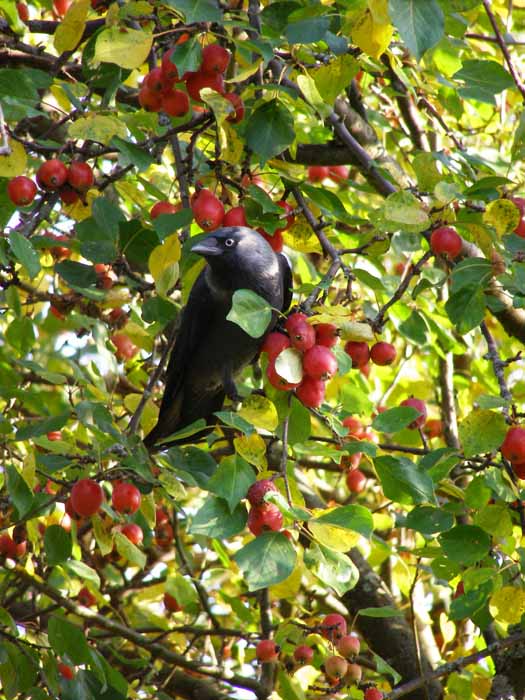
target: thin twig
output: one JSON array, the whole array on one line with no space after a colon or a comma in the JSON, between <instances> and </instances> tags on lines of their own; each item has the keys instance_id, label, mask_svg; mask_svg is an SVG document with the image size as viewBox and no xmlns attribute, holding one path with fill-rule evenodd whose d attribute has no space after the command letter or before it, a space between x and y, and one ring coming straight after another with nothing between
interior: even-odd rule
<instances>
[{"instance_id":1,"label":"thin twig","mask_svg":"<svg viewBox=\"0 0 525 700\"><path fill-rule=\"evenodd\" d=\"M516 86L520 92L524 101L525 101L525 87L513 63L505 40L500 30L495 16L491 9L491 5L490 0L483 0L483 4L487 15L492 26L496 37L497 42L503 54L510 73Z\"/></svg>"},{"instance_id":2,"label":"thin twig","mask_svg":"<svg viewBox=\"0 0 525 700\"><path fill-rule=\"evenodd\" d=\"M504 374L504 370L506 363L502 361L499 355L496 343L484 320L480 325L480 328L488 347L488 351L485 357L491 361L494 373L498 382L502 399L510 404L502 408L503 412L508 421L509 418L509 406L512 401L512 395L508 387Z\"/></svg>"}]
</instances>

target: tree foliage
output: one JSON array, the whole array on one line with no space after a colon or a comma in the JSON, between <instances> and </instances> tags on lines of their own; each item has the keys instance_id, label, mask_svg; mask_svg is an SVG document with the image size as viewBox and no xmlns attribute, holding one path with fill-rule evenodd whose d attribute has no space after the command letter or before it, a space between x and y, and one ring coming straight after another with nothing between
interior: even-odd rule
<instances>
[{"instance_id":1,"label":"tree foliage","mask_svg":"<svg viewBox=\"0 0 525 700\"><path fill-rule=\"evenodd\" d=\"M0 361L1 527L0 682L4 698L45 699L194 698L373 699L376 688L388 698L524 698L525 441L521 347L525 339L525 199L521 198L525 145L523 36L525 4L522 0L248 0L34 0L26 4L0 0ZM276 361L269 351L239 379L242 406L226 403L208 440L190 440L201 424L182 429L188 443L149 455L140 440L155 424L165 365L181 309L202 266L190 245L238 206L247 223L288 254L294 269L294 311L305 313L337 360L337 373L322 386L303 376L305 347L285 348ZM239 290L228 317L257 338L264 332L272 312L255 294ZM362 644L348 672L338 653L339 626L322 622L337 613ZM309 651L302 666L293 652L306 644ZM266 478L261 497L245 497Z\"/></svg>"}]
</instances>

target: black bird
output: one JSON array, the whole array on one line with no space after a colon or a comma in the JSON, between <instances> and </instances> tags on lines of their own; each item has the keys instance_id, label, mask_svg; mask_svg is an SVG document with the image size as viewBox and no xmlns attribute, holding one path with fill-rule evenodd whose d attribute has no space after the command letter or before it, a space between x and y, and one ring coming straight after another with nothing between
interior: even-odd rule
<instances>
[{"instance_id":1,"label":"black bird","mask_svg":"<svg viewBox=\"0 0 525 700\"><path fill-rule=\"evenodd\" d=\"M166 372L166 383L157 424L144 440L146 447L150 448L164 438L202 418L209 423L213 422L213 413L220 410L226 396L237 398L234 377L256 357L263 338L252 338L236 324L226 319L232 305L232 295L236 290L249 289L266 299L273 308L283 311L288 309L292 296L292 274L288 260L284 255L275 253L265 239L258 232L246 227L226 227L217 230L190 250L205 257L207 264L195 282L183 311L179 329ZM278 319L275 311L267 332L272 329Z\"/></svg>"}]
</instances>

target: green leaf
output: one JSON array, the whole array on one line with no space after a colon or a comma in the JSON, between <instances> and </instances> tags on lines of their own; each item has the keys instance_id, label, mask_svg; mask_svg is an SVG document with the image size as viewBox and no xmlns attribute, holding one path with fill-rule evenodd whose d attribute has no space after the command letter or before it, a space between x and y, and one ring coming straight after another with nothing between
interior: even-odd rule
<instances>
[{"instance_id":1,"label":"green leaf","mask_svg":"<svg viewBox=\"0 0 525 700\"><path fill-rule=\"evenodd\" d=\"M298 443L306 442L310 436L311 432L311 418L310 413L304 405L292 395L288 429L288 443L292 446Z\"/></svg>"},{"instance_id":2,"label":"green leaf","mask_svg":"<svg viewBox=\"0 0 525 700\"><path fill-rule=\"evenodd\" d=\"M512 536L513 524L510 512L507 504L487 504L478 511L474 517L474 524L482 528L486 532L495 537L503 538Z\"/></svg>"},{"instance_id":3,"label":"green leaf","mask_svg":"<svg viewBox=\"0 0 525 700\"><path fill-rule=\"evenodd\" d=\"M265 191L259 186L251 184L248 188L248 193L252 199L260 205L263 213L272 213L279 216L283 214L283 209L277 205Z\"/></svg>"},{"instance_id":4,"label":"green leaf","mask_svg":"<svg viewBox=\"0 0 525 700\"><path fill-rule=\"evenodd\" d=\"M336 58L326 65L320 67L313 70L311 74L319 93L328 105L332 105L337 97L343 90L349 86L352 80L357 74L360 68L359 64L354 57L346 54Z\"/></svg>"},{"instance_id":5,"label":"green leaf","mask_svg":"<svg viewBox=\"0 0 525 700\"><path fill-rule=\"evenodd\" d=\"M357 568L349 557L345 554L334 550L321 544L314 542L305 550L304 557L305 564L310 572L314 574L323 584L331 587L340 596L355 587L356 584L359 579L359 573Z\"/></svg>"},{"instance_id":6,"label":"green leaf","mask_svg":"<svg viewBox=\"0 0 525 700\"><path fill-rule=\"evenodd\" d=\"M48 637L49 643L58 656L62 656L67 655L73 663L78 664L88 663L90 659L89 648L83 630L79 627L71 623L63 616L53 615L49 618L48 627Z\"/></svg>"},{"instance_id":7,"label":"green leaf","mask_svg":"<svg viewBox=\"0 0 525 700\"><path fill-rule=\"evenodd\" d=\"M272 318L272 309L269 303L260 296L251 290L245 289L241 289L234 292L232 299L232 307L226 318L239 326L249 335L254 338L259 338L264 334Z\"/></svg>"},{"instance_id":8,"label":"green leaf","mask_svg":"<svg viewBox=\"0 0 525 700\"><path fill-rule=\"evenodd\" d=\"M98 221L93 217L89 217L78 223L75 228L76 239L81 243L80 250L83 257L94 263L110 263L117 257L117 251L118 229L116 233L113 226L110 226L106 229L103 223L103 206L98 211ZM94 204L99 200L97 199Z\"/></svg>"},{"instance_id":9,"label":"green leaf","mask_svg":"<svg viewBox=\"0 0 525 700\"><path fill-rule=\"evenodd\" d=\"M514 87L514 82L511 76L498 62L491 60L479 60L465 60L461 69L452 76L454 80L464 82L464 87L459 87L458 92L463 98L475 100L495 105L495 100L494 96L506 89Z\"/></svg>"},{"instance_id":10,"label":"green leaf","mask_svg":"<svg viewBox=\"0 0 525 700\"><path fill-rule=\"evenodd\" d=\"M373 659L375 663L376 667L377 673L381 675L390 675L393 680L393 684L396 685L402 681L402 677L395 669L376 653L372 652Z\"/></svg>"},{"instance_id":11,"label":"green leaf","mask_svg":"<svg viewBox=\"0 0 525 700\"><path fill-rule=\"evenodd\" d=\"M478 326L484 320L486 302L484 293L478 286L465 287L456 293L452 293L445 305L445 309L451 321L456 327L460 335L464 335Z\"/></svg>"},{"instance_id":12,"label":"green leaf","mask_svg":"<svg viewBox=\"0 0 525 700\"><path fill-rule=\"evenodd\" d=\"M454 517L449 513L441 509L430 506L417 506L407 515L406 522L406 526L420 532L425 535L431 535L448 530L454 526Z\"/></svg>"},{"instance_id":13,"label":"green leaf","mask_svg":"<svg viewBox=\"0 0 525 700\"><path fill-rule=\"evenodd\" d=\"M154 162L153 156L142 148L139 147L135 144L118 136L114 136L111 140L109 145L117 149L121 153L120 162L121 166L125 167L129 165L134 165L138 172L145 170Z\"/></svg>"},{"instance_id":14,"label":"green leaf","mask_svg":"<svg viewBox=\"0 0 525 700\"><path fill-rule=\"evenodd\" d=\"M160 241L162 241L177 230L189 225L193 219L193 213L191 209L182 209L182 210L173 214L162 214L153 221L154 228L158 235Z\"/></svg>"},{"instance_id":15,"label":"green leaf","mask_svg":"<svg viewBox=\"0 0 525 700\"><path fill-rule=\"evenodd\" d=\"M279 583L289 577L294 569L297 555L294 547L285 535L279 532L267 532L257 537L242 548L233 557L245 577L249 590L254 591Z\"/></svg>"},{"instance_id":16,"label":"green leaf","mask_svg":"<svg viewBox=\"0 0 525 700\"><path fill-rule=\"evenodd\" d=\"M443 35L444 29L444 16L437 0L389 0L388 5L389 13L393 23L397 28L402 39L410 51L419 61L425 52L439 41Z\"/></svg>"},{"instance_id":17,"label":"green leaf","mask_svg":"<svg viewBox=\"0 0 525 700\"><path fill-rule=\"evenodd\" d=\"M99 197L93 202L92 209L93 217L100 228L106 232L107 237L113 240L117 239L119 232L119 226L125 219L123 213L115 204L105 197Z\"/></svg>"},{"instance_id":18,"label":"green leaf","mask_svg":"<svg viewBox=\"0 0 525 700\"><path fill-rule=\"evenodd\" d=\"M425 345L428 341L428 326L423 315L414 310L407 319L400 324L398 329L400 333L413 343L420 346Z\"/></svg>"},{"instance_id":19,"label":"green leaf","mask_svg":"<svg viewBox=\"0 0 525 700\"><path fill-rule=\"evenodd\" d=\"M16 433L15 440L24 440L42 435L52 431L60 430L68 421L70 414L68 413L50 417L43 420L31 421L18 428Z\"/></svg>"},{"instance_id":20,"label":"green leaf","mask_svg":"<svg viewBox=\"0 0 525 700\"><path fill-rule=\"evenodd\" d=\"M309 44L319 41L323 39L330 25L330 17L317 17L307 18L292 22L287 27L285 33L290 44Z\"/></svg>"},{"instance_id":21,"label":"green leaf","mask_svg":"<svg viewBox=\"0 0 525 700\"><path fill-rule=\"evenodd\" d=\"M92 568L83 562L72 559L63 564L62 568L71 574L76 576L82 580L90 582L94 584L98 589L100 586L100 578L97 572Z\"/></svg>"},{"instance_id":22,"label":"green leaf","mask_svg":"<svg viewBox=\"0 0 525 700\"><path fill-rule=\"evenodd\" d=\"M55 269L57 273L70 286L78 288L91 288L96 289L97 276L92 266L69 260L66 260L55 265Z\"/></svg>"},{"instance_id":23,"label":"green leaf","mask_svg":"<svg viewBox=\"0 0 525 700\"><path fill-rule=\"evenodd\" d=\"M448 558L454 562L467 566L473 565L485 557L489 550L491 543L491 537L479 527L471 525L459 525L455 527L439 536L439 541L444 552Z\"/></svg>"},{"instance_id":24,"label":"green leaf","mask_svg":"<svg viewBox=\"0 0 525 700\"><path fill-rule=\"evenodd\" d=\"M475 409L468 414L459 424L459 435L465 457L471 457L497 450L501 445L505 437L507 431L507 427L504 416L500 413L485 409Z\"/></svg>"},{"instance_id":25,"label":"green leaf","mask_svg":"<svg viewBox=\"0 0 525 700\"><path fill-rule=\"evenodd\" d=\"M316 187L303 182L301 189L309 198L319 206L323 213L332 218L349 223L354 223L351 216L344 207L340 199L335 193L321 187Z\"/></svg>"},{"instance_id":26,"label":"green leaf","mask_svg":"<svg viewBox=\"0 0 525 700\"><path fill-rule=\"evenodd\" d=\"M262 104L253 111L246 124L246 144L256 155L262 165L274 156L279 154L292 144L295 138L294 118L288 109L276 99Z\"/></svg>"},{"instance_id":27,"label":"green leaf","mask_svg":"<svg viewBox=\"0 0 525 700\"><path fill-rule=\"evenodd\" d=\"M278 375L288 382L294 383L298 383L302 381L303 376L302 357L302 353L293 347L284 349L277 357L275 363L275 369Z\"/></svg>"},{"instance_id":28,"label":"green leaf","mask_svg":"<svg viewBox=\"0 0 525 700\"><path fill-rule=\"evenodd\" d=\"M33 505L33 493L24 479L13 465L7 465L6 470L7 484L7 491L11 500L18 512L19 518L23 518L31 509Z\"/></svg>"},{"instance_id":29,"label":"green leaf","mask_svg":"<svg viewBox=\"0 0 525 700\"><path fill-rule=\"evenodd\" d=\"M36 681L38 672L38 656L31 650L25 649L23 654L18 646L7 641L3 640L0 645L0 684L3 690L2 697L6 700L14 700L15 698L28 697L26 693Z\"/></svg>"},{"instance_id":30,"label":"green leaf","mask_svg":"<svg viewBox=\"0 0 525 700\"><path fill-rule=\"evenodd\" d=\"M214 0L165 0L165 4L183 12L187 23L200 22L220 22L222 19L222 13L218 6L218 3Z\"/></svg>"},{"instance_id":31,"label":"green leaf","mask_svg":"<svg viewBox=\"0 0 525 700\"><path fill-rule=\"evenodd\" d=\"M24 355L31 350L36 340L35 332L33 324L29 318L25 316L15 318L10 324L5 332L5 337L9 344L18 351L20 355Z\"/></svg>"},{"instance_id":32,"label":"green leaf","mask_svg":"<svg viewBox=\"0 0 525 700\"><path fill-rule=\"evenodd\" d=\"M365 617L378 618L388 618L399 617L403 616L403 612L394 608L387 606L382 607L368 608L363 608L358 611L358 614Z\"/></svg>"},{"instance_id":33,"label":"green leaf","mask_svg":"<svg viewBox=\"0 0 525 700\"><path fill-rule=\"evenodd\" d=\"M409 406L398 406L378 414L373 420L372 427L379 432L394 433L399 431L406 427L418 417L419 411Z\"/></svg>"},{"instance_id":34,"label":"green leaf","mask_svg":"<svg viewBox=\"0 0 525 700\"><path fill-rule=\"evenodd\" d=\"M394 501L405 504L416 504L435 501L432 479L412 462L406 458L401 457L397 458L387 455L375 458L374 464L382 485L384 495Z\"/></svg>"},{"instance_id":35,"label":"green leaf","mask_svg":"<svg viewBox=\"0 0 525 700\"><path fill-rule=\"evenodd\" d=\"M222 498L212 497L208 497L197 513L193 516L189 532L195 535L204 535L218 539L226 539L232 537L240 532L245 528L247 520L247 514L246 509L243 504L239 504L232 513L229 508L227 503Z\"/></svg>"},{"instance_id":36,"label":"green leaf","mask_svg":"<svg viewBox=\"0 0 525 700\"><path fill-rule=\"evenodd\" d=\"M427 229L430 225L430 220L422 202L412 194L406 191L399 191L388 196L381 208L380 213L383 219L380 226L387 231L395 231L400 230L414 233L418 233Z\"/></svg>"},{"instance_id":37,"label":"green leaf","mask_svg":"<svg viewBox=\"0 0 525 700\"><path fill-rule=\"evenodd\" d=\"M142 569L145 567L147 560L146 554L142 551L125 536L120 532L116 532L114 538L116 548L119 554L123 557L130 563Z\"/></svg>"},{"instance_id":38,"label":"green leaf","mask_svg":"<svg viewBox=\"0 0 525 700\"><path fill-rule=\"evenodd\" d=\"M46 553L48 566L53 566L61 563L65 561L71 556L72 550L72 541L71 534L62 527L58 525L51 525L46 528L44 535L44 548Z\"/></svg>"},{"instance_id":39,"label":"green leaf","mask_svg":"<svg viewBox=\"0 0 525 700\"><path fill-rule=\"evenodd\" d=\"M471 617L481 610L487 604L489 597L493 591L493 587L492 582L488 581L480 585L473 590L468 591L451 601L449 616L451 620L459 620Z\"/></svg>"},{"instance_id":40,"label":"green leaf","mask_svg":"<svg viewBox=\"0 0 525 700\"><path fill-rule=\"evenodd\" d=\"M26 270L28 275L32 279L37 276L41 269L41 267L38 254L30 241L17 231L12 230L9 235L9 240L10 246L16 258L23 266Z\"/></svg>"},{"instance_id":41,"label":"green leaf","mask_svg":"<svg viewBox=\"0 0 525 700\"><path fill-rule=\"evenodd\" d=\"M367 508L357 505L348 505L335 508L327 513L312 520L311 523L318 523L328 525L346 530L351 530L360 534L369 539L373 530L373 521L371 513Z\"/></svg>"},{"instance_id":42,"label":"green leaf","mask_svg":"<svg viewBox=\"0 0 525 700\"><path fill-rule=\"evenodd\" d=\"M253 468L240 455L236 454L222 459L216 472L210 480L207 489L226 501L231 511L233 511L239 503L241 499L245 497L249 487L255 480L255 476Z\"/></svg>"},{"instance_id":43,"label":"green leaf","mask_svg":"<svg viewBox=\"0 0 525 700\"><path fill-rule=\"evenodd\" d=\"M459 262L454 268L451 277L451 292L454 294L464 289L472 287L478 287L484 290L493 274L491 262L483 258L469 258Z\"/></svg>"}]
</instances>

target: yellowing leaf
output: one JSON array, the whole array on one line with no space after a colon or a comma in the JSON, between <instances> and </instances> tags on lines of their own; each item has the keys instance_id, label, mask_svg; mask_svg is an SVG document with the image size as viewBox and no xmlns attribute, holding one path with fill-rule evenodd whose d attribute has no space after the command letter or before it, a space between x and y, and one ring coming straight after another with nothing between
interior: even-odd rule
<instances>
[{"instance_id":1,"label":"yellowing leaf","mask_svg":"<svg viewBox=\"0 0 525 700\"><path fill-rule=\"evenodd\" d=\"M519 623L522 616L525 612L525 590L511 586L504 586L491 597L489 604L489 608L491 615L495 618L497 622L508 624L515 624Z\"/></svg>"},{"instance_id":2,"label":"yellowing leaf","mask_svg":"<svg viewBox=\"0 0 525 700\"><path fill-rule=\"evenodd\" d=\"M327 116L331 109L330 105L328 105L320 94L317 86L313 78L307 73L298 76L297 81L300 88L309 103L316 108L319 113L324 116Z\"/></svg>"},{"instance_id":3,"label":"yellowing leaf","mask_svg":"<svg viewBox=\"0 0 525 700\"><path fill-rule=\"evenodd\" d=\"M78 199L75 203L66 206L62 205L62 211L70 218L76 221L81 221L91 216L91 206L94 200L99 196L99 192L94 189L87 191L85 198L85 203Z\"/></svg>"},{"instance_id":4,"label":"yellowing leaf","mask_svg":"<svg viewBox=\"0 0 525 700\"><path fill-rule=\"evenodd\" d=\"M127 133L127 129L124 123L115 117L93 113L77 120L71 124L68 130L69 137L73 139L92 140L103 144L107 144L116 135L126 139Z\"/></svg>"},{"instance_id":5,"label":"yellowing leaf","mask_svg":"<svg viewBox=\"0 0 525 700\"><path fill-rule=\"evenodd\" d=\"M266 444L263 438L258 433L254 433L248 436L245 435L234 439L234 445L236 452L248 462L263 469L267 469L266 452Z\"/></svg>"},{"instance_id":6,"label":"yellowing leaf","mask_svg":"<svg viewBox=\"0 0 525 700\"><path fill-rule=\"evenodd\" d=\"M357 74L360 68L359 63L352 57L348 55L344 55L336 58L328 64L310 72L320 95L331 106L337 97Z\"/></svg>"},{"instance_id":7,"label":"yellowing leaf","mask_svg":"<svg viewBox=\"0 0 525 700\"><path fill-rule=\"evenodd\" d=\"M153 347L153 338L139 325L133 321L129 321L121 331L132 340L134 344L143 349L151 351Z\"/></svg>"},{"instance_id":8,"label":"yellowing leaf","mask_svg":"<svg viewBox=\"0 0 525 700\"><path fill-rule=\"evenodd\" d=\"M479 676L474 676L472 679L472 689L475 697L483 700L488 697L489 694L492 687L492 679Z\"/></svg>"},{"instance_id":9,"label":"yellowing leaf","mask_svg":"<svg viewBox=\"0 0 525 700\"><path fill-rule=\"evenodd\" d=\"M297 556L296 564L291 574L284 581L270 587L270 594L273 600L294 597L300 590L302 576L304 569L304 564L301 557Z\"/></svg>"},{"instance_id":10,"label":"yellowing leaf","mask_svg":"<svg viewBox=\"0 0 525 700\"><path fill-rule=\"evenodd\" d=\"M369 324L365 323L349 321L343 321L340 325L340 334L342 339L346 341L351 340L361 342L369 342L374 340L374 334Z\"/></svg>"},{"instance_id":11,"label":"yellowing leaf","mask_svg":"<svg viewBox=\"0 0 525 700\"><path fill-rule=\"evenodd\" d=\"M54 46L58 53L73 50L79 42L84 32L87 15L90 5L90 0L75 0L66 13L63 19L58 25L57 29L54 35Z\"/></svg>"},{"instance_id":12,"label":"yellowing leaf","mask_svg":"<svg viewBox=\"0 0 525 700\"><path fill-rule=\"evenodd\" d=\"M346 552L356 545L359 541L361 535L346 529L313 520L309 520L308 526L311 533L318 542L339 552Z\"/></svg>"},{"instance_id":13,"label":"yellowing leaf","mask_svg":"<svg viewBox=\"0 0 525 700\"><path fill-rule=\"evenodd\" d=\"M254 63L250 62L247 67L237 73L234 77L229 79L224 82L228 83L238 83L243 82L252 75L257 72L263 60L262 58L258 58Z\"/></svg>"},{"instance_id":14,"label":"yellowing leaf","mask_svg":"<svg viewBox=\"0 0 525 700\"><path fill-rule=\"evenodd\" d=\"M140 424L146 434L148 432L153 428L157 421L159 410L151 398L149 398L145 405L141 415ZM127 394L124 400L124 404L129 413L133 414L137 408L142 398L142 394L135 394Z\"/></svg>"},{"instance_id":15,"label":"yellowing leaf","mask_svg":"<svg viewBox=\"0 0 525 700\"><path fill-rule=\"evenodd\" d=\"M352 40L365 53L374 58L379 58L388 47L393 34L394 28L390 23L385 24L377 22L378 13L373 13L368 8L357 21L352 30Z\"/></svg>"},{"instance_id":16,"label":"yellowing leaf","mask_svg":"<svg viewBox=\"0 0 525 700\"><path fill-rule=\"evenodd\" d=\"M483 215L483 222L488 225L493 226L499 236L512 232L517 226L520 220L521 216L519 209L514 203L507 199L498 199L488 204Z\"/></svg>"},{"instance_id":17,"label":"yellowing leaf","mask_svg":"<svg viewBox=\"0 0 525 700\"><path fill-rule=\"evenodd\" d=\"M217 124L220 125L225 121L232 111L232 104L217 92L209 88L203 88L200 93L203 100L211 109L215 117Z\"/></svg>"},{"instance_id":18,"label":"yellowing leaf","mask_svg":"<svg viewBox=\"0 0 525 700\"><path fill-rule=\"evenodd\" d=\"M369 8L375 24L390 24L390 17L388 9L388 0L368 0Z\"/></svg>"},{"instance_id":19,"label":"yellowing leaf","mask_svg":"<svg viewBox=\"0 0 525 700\"><path fill-rule=\"evenodd\" d=\"M136 30L120 26L113 26L102 31L97 38L94 57L94 61L113 63L121 67L131 69L139 68L146 60L150 52L153 40L153 34L140 30Z\"/></svg>"},{"instance_id":20,"label":"yellowing leaf","mask_svg":"<svg viewBox=\"0 0 525 700\"><path fill-rule=\"evenodd\" d=\"M179 267L178 262L180 258L181 250L180 242L177 233L167 237L163 243L155 248L150 255L148 263L149 270L154 279L157 291L162 296L166 296L168 292L178 280L179 272Z\"/></svg>"},{"instance_id":21,"label":"yellowing leaf","mask_svg":"<svg viewBox=\"0 0 525 700\"><path fill-rule=\"evenodd\" d=\"M283 237L285 244L303 253L312 252L323 252L318 239L315 235L303 214L297 216L295 222L288 230L284 232Z\"/></svg>"},{"instance_id":22,"label":"yellowing leaf","mask_svg":"<svg viewBox=\"0 0 525 700\"><path fill-rule=\"evenodd\" d=\"M278 424L278 415L274 403L265 397L257 395L251 395L244 400L241 408L239 411L239 415L256 427L265 430L274 431Z\"/></svg>"},{"instance_id":23,"label":"yellowing leaf","mask_svg":"<svg viewBox=\"0 0 525 700\"><path fill-rule=\"evenodd\" d=\"M27 156L23 145L18 142L13 140L9 140L8 144L10 151L8 154L0 155L0 177L12 178L25 173L27 165Z\"/></svg>"},{"instance_id":24,"label":"yellowing leaf","mask_svg":"<svg viewBox=\"0 0 525 700\"><path fill-rule=\"evenodd\" d=\"M239 165L244 155L244 142L240 139L232 125L225 121L219 129L219 141L222 159L233 165Z\"/></svg>"}]
</instances>

